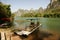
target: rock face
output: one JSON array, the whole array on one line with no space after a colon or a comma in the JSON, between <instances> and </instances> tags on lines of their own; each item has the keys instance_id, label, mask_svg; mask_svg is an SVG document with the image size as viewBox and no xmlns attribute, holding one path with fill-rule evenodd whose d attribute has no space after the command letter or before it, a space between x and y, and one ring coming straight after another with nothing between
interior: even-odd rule
<instances>
[{"instance_id":1,"label":"rock face","mask_svg":"<svg viewBox=\"0 0 60 40\"><path fill-rule=\"evenodd\" d=\"M60 7L60 0L50 0L50 2L48 6L46 7L49 8L53 8Z\"/></svg>"}]
</instances>

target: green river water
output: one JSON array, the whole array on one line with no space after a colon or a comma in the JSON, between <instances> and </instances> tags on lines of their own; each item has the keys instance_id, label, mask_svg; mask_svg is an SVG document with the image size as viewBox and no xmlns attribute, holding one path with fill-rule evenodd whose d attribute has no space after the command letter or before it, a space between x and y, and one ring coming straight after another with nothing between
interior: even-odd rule
<instances>
[{"instance_id":1,"label":"green river water","mask_svg":"<svg viewBox=\"0 0 60 40\"><path fill-rule=\"evenodd\" d=\"M27 23L28 20L25 19L39 19L38 20L39 21L42 25L41 29L42 28L43 29L55 31L59 33L60 33L60 18L47 18L35 17L15 17L15 21L17 20L21 21L19 20L26 20L25 22L15 22L18 23L20 25L22 25L26 26L30 23L28 21ZM38 21L36 20L34 20L36 21ZM22 26L18 26L20 27Z\"/></svg>"}]
</instances>

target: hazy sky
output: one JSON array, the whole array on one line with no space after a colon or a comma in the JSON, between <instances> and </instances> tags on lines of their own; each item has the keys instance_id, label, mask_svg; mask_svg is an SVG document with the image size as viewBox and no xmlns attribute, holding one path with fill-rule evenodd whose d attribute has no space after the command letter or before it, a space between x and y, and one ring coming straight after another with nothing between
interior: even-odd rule
<instances>
[{"instance_id":1,"label":"hazy sky","mask_svg":"<svg viewBox=\"0 0 60 40\"><path fill-rule=\"evenodd\" d=\"M51 0L0 0L2 2L6 4L10 4L11 6L11 11L14 12L21 8L22 9L29 9L34 8L32 9L37 9L41 7L46 8L50 1Z\"/></svg>"}]
</instances>

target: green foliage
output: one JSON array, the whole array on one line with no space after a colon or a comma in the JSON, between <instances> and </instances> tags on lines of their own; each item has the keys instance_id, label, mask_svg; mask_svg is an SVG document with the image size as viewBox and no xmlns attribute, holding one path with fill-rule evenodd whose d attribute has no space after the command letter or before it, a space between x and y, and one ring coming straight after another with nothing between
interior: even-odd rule
<instances>
[{"instance_id":1,"label":"green foliage","mask_svg":"<svg viewBox=\"0 0 60 40\"><path fill-rule=\"evenodd\" d=\"M39 13L28 13L21 15L21 17L41 17L41 14Z\"/></svg>"},{"instance_id":2,"label":"green foliage","mask_svg":"<svg viewBox=\"0 0 60 40\"><path fill-rule=\"evenodd\" d=\"M44 17L49 17L49 15L48 14L44 14L43 18Z\"/></svg>"},{"instance_id":3,"label":"green foliage","mask_svg":"<svg viewBox=\"0 0 60 40\"><path fill-rule=\"evenodd\" d=\"M24 17L33 17L33 14L31 13L27 13L20 16Z\"/></svg>"},{"instance_id":4,"label":"green foliage","mask_svg":"<svg viewBox=\"0 0 60 40\"><path fill-rule=\"evenodd\" d=\"M11 12L10 5L2 4L4 3L0 2L0 24L4 23L8 23L8 26L11 26L12 21L10 20L12 19L11 16L12 15ZM7 20L9 21L3 20L1 19L4 18L9 18Z\"/></svg>"},{"instance_id":5,"label":"green foliage","mask_svg":"<svg viewBox=\"0 0 60 40\"><path fill-rule=\"evenodd\" d=\"M33 16L36 17L41 17L41 14L39 13L37 13Z\"/></svg>"},{"instance_id":6,"label":"green foliage","mask_svg":"<svg viewBox=\"0 0 60 40\"><path fill-rule=\"evenodd\" d=\"M46 9L44 12L43 18L44 17L55 18L60 18L60 6L55 7L54 9L54 7Z\"/></svg>"},{"instance_id":7,"label":"green foliage","mask_svg":"<svg viewBox=\"0 0 60 40\"><path fill-rule=\"evenodd\" d=\"M4 4L0 2L0 15L1 13L0 18L6 17L10 17L11 16L10 5L4 5Z\"/></svg>"},{"instance_id":8,"label":"green foliage","mask_svg":"<svg viewBox=\"0 0 60 40\"><path fill-rule=\"evenodd\" d=\"M43 18L44 17L55 18L60 18L60 14L56 14L58 13L54 14L44 14Z\"/></svg>"}]
</instances>

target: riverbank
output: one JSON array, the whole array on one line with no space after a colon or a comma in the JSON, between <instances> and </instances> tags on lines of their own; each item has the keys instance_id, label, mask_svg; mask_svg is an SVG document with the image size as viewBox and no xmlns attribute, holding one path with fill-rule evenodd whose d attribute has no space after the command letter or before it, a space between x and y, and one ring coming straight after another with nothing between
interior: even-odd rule
<instances>
[{"instance_id":1,"label":"riverbank","mask_svg":"<svg viewBox=\"0 0 60 40\"><path fill-rule=\"evenodd\" d=\"M42 32L43 31L39 32L35 33L35 32L31 34L26 38L23 40L40 40L41 37L43 40L59 40L60 34L56 33L57 32L48 31L44 31ZM13 35L13 31L12 33L10 28L6 28L8 29L0 29L0 32L2 32L6 34L6 38L9 39L11 36L11 40L22 40L22 38L21 37L17 35ZM50 34L51 32L52 36L46 37L46 36L49 32ZM45 35L45 38L44 36Z\"/></svg>"}]
</instances>

